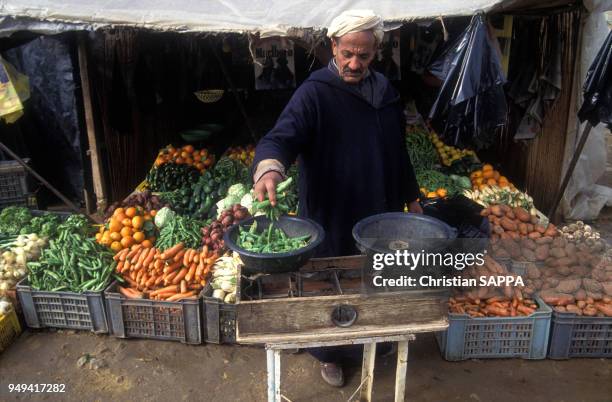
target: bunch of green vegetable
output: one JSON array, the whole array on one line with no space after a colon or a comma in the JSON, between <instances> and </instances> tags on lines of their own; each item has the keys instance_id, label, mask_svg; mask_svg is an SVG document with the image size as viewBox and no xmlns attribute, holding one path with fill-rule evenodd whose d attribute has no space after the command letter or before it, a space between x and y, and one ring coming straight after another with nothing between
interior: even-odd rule
<instances>
[{"instance_id":1,"label":"bunch of green vegetable","mask_svg":"<svg viewBox=\"0 0 612 402\"><path fill-rule=\"evenodd\" d=\"M416 177L420 187L428 190L429 191L434 191L441 188L446 190L449 196L457 194L463 191L462 185L448 176L440 172L433 170L424 170L416 172Z\"/></svg>"},{"instance_id":2,"label":"bunch of green vegetable","mask_svg":"<svg viewBox=\"0 0 612 402\"><path fill-rule=\"evenodd\" d=\"M121 281L122 279L113 274L116 264L113 260L113 252L96 242L92 235L95 230L83 215L73 215L57 227L56 236L50 240L48 248L44 249L40 258L37 262L28 262L30 284L34 289L49 291L68 291L80 293L86 291L101 291L107 286L112 276Z\"/></svg>"},{"instance_id":3,"label":"bunch of green vegetable","mask_svg":"<svg viewBox=\"0 0 612 402\"><path fill-rule=\"evenodd\" d=\"M252 208L253 213L262 212L272 221L276 221L283 214L288 212L292 209L288 204L288 191L287 191L293 182L293 178L290 177L277 185L276 192L276 205L272 207L270 200L266 199L263 201L253 201Z\"/></svg>"},{"instance_id":4,"label":"bunch of green vegetable","mask_svg":"<svg viewBox=\"0 0 612 402\"><path fill-rule=\"evenodd\" d=\"M182 242L186 248L195 248L199 247L201 240L200 230L205 224L201 221L180 215L176 215L171 219L167 219L161 228L159 237L156 242L156 247L162 251L164 251Z\"/></svg>"},{"instance_id":5,"label":"bunch of green vegetable","mask_svg":"<svg viewBox=\"0 0 612 402\"><path fill-rule=\"evenodd\" d=\"M11 235L17 235L21 233L21 229L29 224L32 218L32 214L27 208L14 206L10 206L3 209L0 215L0 233Z\"/></svg>"},{"instance_id":6,"label":"bunch of green vegetable","mask_svg":"<svg viewBox=\"0 0 612 402\"><path fill-rule=\"evenodd\" d=\"M151 170L147 176L148 185L150 190L156 192L169 192L188 187L193 183L197 181L200 176L200 172L194 166L183 164L166 163Z\"/></svg>"},{"instance_id":7,"label":"bunch of green vegetable","mask_svg":"<svg viewBox=\"0 0 612 402\"><path fill-rule=\"evenodd\" d=\"M47 237L52 237L56 235L59 226L61 222L60 216L50 213L45 213L41 216L33 217L27 226L23 227L20 232L22 234L26 234L35 233L40 236Z\"/></svg>"},{"instance_id":8,"label":"bunch of green vegetable","mask_svg":"<svg viewBox=\"0 0 612 402\"><path fill-rule=\"evenodd\" d=\"M310 239L310 235L295 237L289 237L279 228L275 227L273 222L264 230L257 232L257 221L254 221L248 230L243 229L241 225L239 228L238 246L246 250L258 253L281 253L288 252L305 247Z\"/></svg>"},{"instance_id":9,"label":"bunch of green vegetable","mask_svg":"<svg viewBox=\"0 0 612 402\"><path fill-rule=\"evenodd\" d=\"M419 132L410 132L406 137L406 145L410 160L415 171L418 172L432 169L438 160L438 155L436 149L427 134Z\"/></svg>"}]
</instances>

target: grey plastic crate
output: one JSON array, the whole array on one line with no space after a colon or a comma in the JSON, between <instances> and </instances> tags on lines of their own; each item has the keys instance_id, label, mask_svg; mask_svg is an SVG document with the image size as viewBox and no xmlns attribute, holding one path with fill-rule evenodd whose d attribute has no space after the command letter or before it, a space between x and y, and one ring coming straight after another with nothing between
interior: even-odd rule
<instances>
[{"instance_id":1,"label":"grey plastic crate","mask_svg":"<svg viewBox=\"0 0 612 402\"><path fill-rule=\"evenodd\" d=\"M0 161L0 198L1 200L22 198L28 194L28 174L25 168L16 161L12 160L8 160L4 161ZM29 162L29 159L25 159L26 162Z\"/></svg>"},{"instance_id":2,"label":"grey plastic crate","mask_svg":"<svg viewBox=\"0 0 612 402\"><path fill-rule=\"evenodd\" d=\"M612 358L612 317L593 317L581 316L571 313L561 313L554 311L552 315L552 321L549 351L547 356L552 359L566 359L576 357L607 358Z\"/></svg>"},{"instance_id":3,"label":"grey plastic crate","mask_svg":"<svg viewBox=\"0 0 612 402\"><path fill-rule=\"evenodd\" d=\"M541 299L536 298L539 309L528 317L481 317L473 318L466 314L449 313L449 327L447 331L435 333L443 357L450 361L458 361L470 359L501 358L545 359L547 350L552 310Z\"/></svg>"},{"instance_id":4,"label":"grey plastic crate","mask_svg":"<svg viewBox=\"0 0 612 402\"><path fill-rule=\"evenodd\" d=\"M32 289L29 285L28 279L24 278L17 285L17 293L23 313L26 325L32 328L44 328L49 327L82 330L89 330L96 333L108 333L108 327L102 291L98 292L86 292L82 293L41 291Z\"/></svg>"},{"instance_id":5,"label":"grey plastic crate","mask_svg":"<svg viewBox=\"0 0 612 402\"><path fill-rule=\"evenodd\" d=\"M203 291L203 307L205 335L205 341L209 343L222 344L231 344L236 342L236 305L226 303L212 296L213 290L209 283Z\"/></svg>"},{"instance_id":6,"label":"grey plastic crate","mask_svg":"<svg viewBox=\"0 0 612 402\"><path fill-rule=\"evenodd\" d=\"M117 285L114 281L105 291L105 297L110 328L110 333L117 337L124 338L146 338L162 340L178 341L189 344L202 344L202 337L201 302L200 298L194 299L187 299L173 302L142 299L127 299L115 290Z\"/></svg>"}]
</instances>

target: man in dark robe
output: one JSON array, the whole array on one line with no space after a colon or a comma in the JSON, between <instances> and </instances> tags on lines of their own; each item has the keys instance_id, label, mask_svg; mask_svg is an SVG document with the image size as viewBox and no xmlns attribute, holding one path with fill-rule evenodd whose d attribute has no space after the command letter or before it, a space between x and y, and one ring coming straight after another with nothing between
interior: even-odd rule
<instances>
[{"instance_id":1,"label":"man in dark robe","mask_svg":"<svg viewBox=\"0 0 612 402\"><path fill-rule=\"evenodd\" d=\"M332 22L327 34L332 40L333 57L328 66L316 71L298 88L281 114L275 126L257 145L254 162L254 193L260 201L267 195L274 205L276 185L283 180L287 170L297 158L299 169L299 216L310 218L317 222L325 229L326 237L316 256L335 256L357 254L351 232L353 226L363 218L384 212L401 211L406 203L411 212L423 213L418 201L419 189L405 146L403 110L399 95L385 77L369 68L382 37L382 19L371 11L352 10L343 13ZM321 362L322 378L331 385L342 386L344 381L342 370L338 363L340 356L338 348L320 348L308 350Z\"/></svg>"}]
</instances>

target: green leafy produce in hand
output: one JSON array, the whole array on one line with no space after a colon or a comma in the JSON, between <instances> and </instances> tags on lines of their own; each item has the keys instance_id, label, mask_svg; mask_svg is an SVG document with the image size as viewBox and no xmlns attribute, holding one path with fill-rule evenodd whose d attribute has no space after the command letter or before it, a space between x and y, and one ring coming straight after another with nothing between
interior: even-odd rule
<instances>
[{"instance_id":1,"label":"green leafy produce in hand","mask_svg":"<svg viewBox=\"0 0 612 402\"><path fill-rule=\"evenodd\" d=\"M37 262L28 263L30 285L35 289L49 291L68 291L80 293L87 291L101 291L107 286L112 278L124 281L113 273L116 264L113 258L113 252L96 242L92 235L95 230L83 215L74 215L58 226L56 235L51 238L48 248L44 249L40 258Z\"/></svg>"},{"instance_id":2,"label":"green leafy produce in hand","mask_svg":"<svg viewBox=\"0 0 612 402\"><path fill-rule=\"evenodd\" d=\"M262 212L272 221L278 220L280 216L290 211L290 207L287 202L288 191L287 191L293 182L293 178L290 177L276 186L276 205L272 206L269 199L260 202L258 201L253 201L252 208L253 213Z\"/></svg>"}]
</instances>

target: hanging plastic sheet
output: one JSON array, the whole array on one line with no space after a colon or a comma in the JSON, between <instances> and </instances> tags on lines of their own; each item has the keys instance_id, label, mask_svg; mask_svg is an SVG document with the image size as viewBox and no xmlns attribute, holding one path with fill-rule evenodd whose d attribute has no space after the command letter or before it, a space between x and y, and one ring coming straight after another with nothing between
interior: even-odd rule
<instances>
[{"instance_id":1,"label":"hanging plastic sheet","mask_svg":"<svg viewBox=\"0 0 612 402\"><path fill-rule=\"evenodd\" d=\"M588 120L592 126L597 126L600 122L606 125L612 130L612 31L610 31L605 41L590 67L587 73L586 79L583 87L584 97L584 101L581 108L578 113L581 122Z\"/></svg>"},{"instance_id":2,"label":"hanging plastic sheet","mask_svg":"<svg viewBox=\"0 0 612 402\"><path fill-rule=\"evenodd\" d=\"M489 35L484 15L478 14L473 17L469 25L452 48L447 49L430 67L440 77L445 76L441 89L429 115L433 128L449 143L462 147L469 145L479 148L492 144L496 128L503 126L506 122L507 108L503 87L505 80L499 54Z\"/></svg>"}]
</instances>

